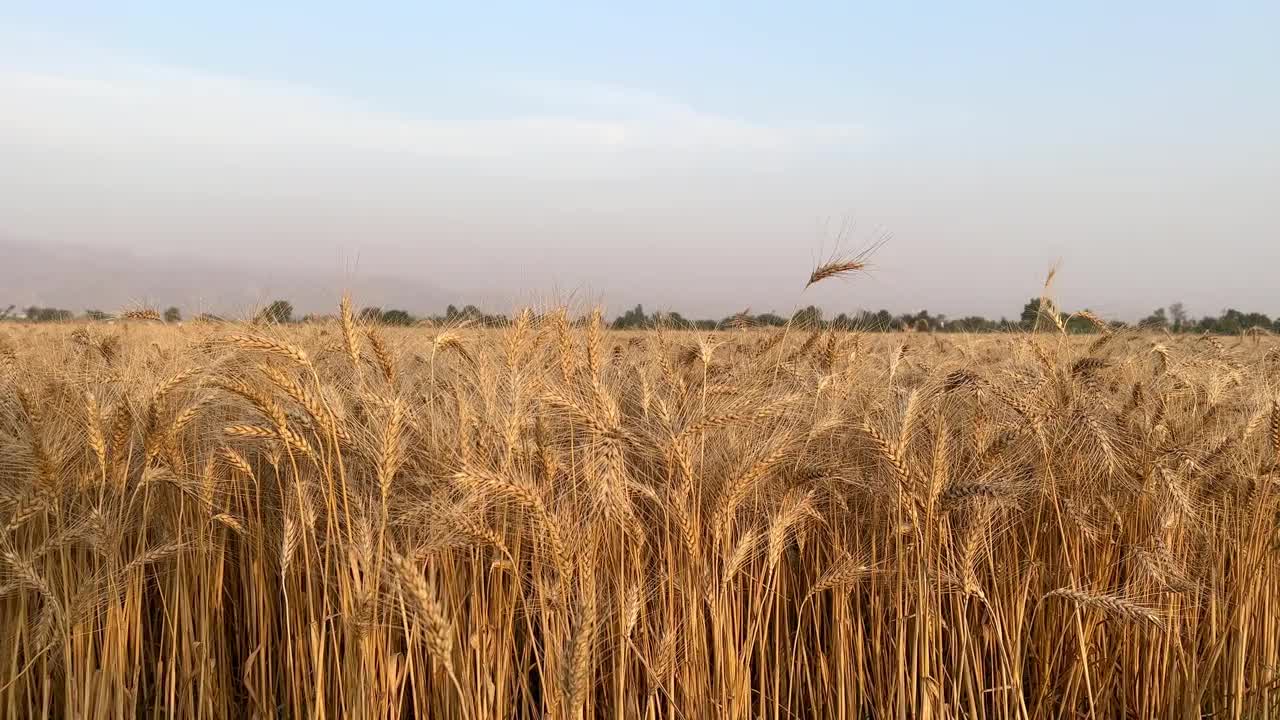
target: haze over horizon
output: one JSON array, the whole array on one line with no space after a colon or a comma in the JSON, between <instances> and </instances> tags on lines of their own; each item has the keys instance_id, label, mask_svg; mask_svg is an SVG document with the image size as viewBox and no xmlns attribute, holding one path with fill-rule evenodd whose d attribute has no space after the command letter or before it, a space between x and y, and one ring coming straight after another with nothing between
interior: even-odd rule
<instances>
[{"instance_id":1,"label":"haze over horizon","mask_svg":"<svg viewBox=\"0 0 1280 720\"><path fill-rule=\"evenodd\" d=\"M560 299L604 303L616 314L637 303L700 317L722 317L745 307L783 312L812 303L834 312L881 308L1014 317L1060 258L1056 295L1064 309L1089 307L1106 317L1131 320L1177 300L1196 316L1232 307L1280 315L1273 274L1280 256L1280 49L1273 39L1280 6L1266 3L1082 3L1046 9L987 3L958 7L734 4L730 9L660 2L629 10L580 4L426 8L409 2L339 8L291 2L262 6L237 0L208 7L58 2L0 4L0 289L0 305L45 302L80 309L124 299L233 308L292 292L301 310L332 308L342 288L355 288L358 302L440 313L446 301L505 312L512 304ZM829 251L845 218L855 219L851 248L893 235L875 257L873 275L800 291L814 261Z\"/></svg>"}]
</instances>

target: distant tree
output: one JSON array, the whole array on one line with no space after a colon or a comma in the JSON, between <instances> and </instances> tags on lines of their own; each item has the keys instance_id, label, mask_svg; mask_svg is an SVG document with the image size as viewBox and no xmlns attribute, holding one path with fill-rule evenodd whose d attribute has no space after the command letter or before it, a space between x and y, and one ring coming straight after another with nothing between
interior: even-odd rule
<instances>
[{"instance_id":1,"label":"distant tree","mask_svg":"<svg viewBox=\"0 0 1280 720\"><path fill-rule=\"evenodd\" d=\"M947 331L962 332L988 332L996 329L997 324L980 316L968 316L947 322Z\"/></svg>"},{"instance_id":2,"label":"distant tree","mask_svg":"<svg viewBox=\"0 0 1280 720\"><path fill-rule=\"evenodd\" d=\"M473 304L464 305L460 310L456 305L449 304L443 316L437 316L425 319L435 324L449 324L456 325L460 323L479 325L489 327L498 327L510 323L509 319L504 314L487 314ZM574 325L579 326L588 320L584 317L580 317L574 321Z\"/></svg>"},{"instance_id":3,"label":"distant tree","mask_svg":"<svg viewBox=\"0 0 1280 720\"><path fill-rule=\"evenodd\" d=\"M31 322L55 322L64 321L72 319L74 315L71 311L63 309L48 307L30 306L25 310L26 319Z\"/></svg>"},{"instance_id":4,"label":"distant tree","mask_svg":"<svg viewBox=\"0 0 1280 720\"><path fill-rule=\"evenodd\" d=\"M1209 316L1201 317L1198 321L1189 324L1188 329L1196 332L1205 333L1216 333L1221 332L1220 318Z\"/></svg>"},{"instance_id":5,"label":"distant tree","mask_svg":"<svg viewBox=\"0 0 1280 720\"><path fill-rule=\"evenodd\" d=\"M182 318L179 308L175 307L168 307L163 314L163 318L166 323L173 323L180 322Z\"/></svg>"},{"instance_id":6,"label":"distant tree","mask_svg":"<svg viewBox=\"0 0 1280 720\"><path fill-rule=\"evenodd\" d=\"M1036 322L1040 315L1041 298L1035 297L1029 300L1025 305L1020 316L1020 322L1024 329L1031 329L1036 326Z\"/></svg>"},{"instance_id":7,"label":"distant tree","mask_svg":"<svg viewBox=\"0 0 1280 720\"><path fill-rule=\"evenodd\" d=\"M1272 324L1272 320L1265 314L1256 312L1251 312L1243 315L1240 321L1242 329L1261 328L1270 328Z\"/></svg>"},{"instance_id":8,"label":"distant tree","mask_svg":"<svg viewBox=\"0 0 1280 720\"><path fill-rule=\"evenodd\" d=\"M690 323L678 312L672 311L655 313L655 320L662 325L673 327L687 327Z\"/></svg>"},{"instance_id":9,"label":"distant tree","mask_svg":"<svg viewBox=\"0 0 1280 720\"><path fill-rule=\"evenodd\" d=\"M286 324L292 321L293 307L289 301L285 300L275 300L260 312L257 319L262 322L269 322L279 324Z\"/></svg>"},{"instance_id":10,"label":"distant tree","mask_svg":"<svg viewBox=\"0 0 1280 720\"><path fill-rule=\"evenodd\" d=\"M810 305L794 313L792 320L793 326L805 328L818 328L822 326L822 310L814 305Z\"/></svg>"},{"instance_id":11,"label":"distant tree","mask_svg":"<svg viewBox=\"0 0 1280 720\"><path fill-rule=\"evenodd\" d=\"M358 316L362 322L371 323L377 323L382 321L382 311L380 307L365 307L359 311Z\"/></svg>"},{"instance_id":12,"label":"distant tree","mask_svg":"<svg viewBox=\"0 0 1280 720\"><path fill-rule=\"evenodd\" d=\"M110 316L106 313L102 311L94 309L87 309L85 312L86 319L93 321L106 321Z\"/></svg>"},{"instance_id":13,"label":"distant tree","mask_svg":"<svg viewBox=\"0 0 1280 720\"><path fill-rule=\"evenodd\" d=\"M1172 330L1175 332L1180 332L1189 324L1188 315L1182 302L1174 302L1168 308L1168 315L1172 324Z\"/></svg>"},{"instance_id":14,"label":"distant tree","mask_svg":"<svg viewBox=\"0 0 1280 720\"><path fill-rule=\"evenodd\" d=\"M909 313L901 315L895 319L895 323L899 328L926 332L936 327L944 318L942 315L935 318L930 315L927 310L922 310L916 313Z\"/></svg>"},{"instance_id":15,"label":"distant tree","mask_svg":"<svg viewBox=\"0 0 1280 720\"><path fill-rule=\"evenodd\" d=\"M1241 312L1233 308L1229 308L1217 319L1215 332L1226 334L1238 334L1244 327L1244 320L1246 316Z\"/></svg>"},{"instance_id":16,"label":"distant tree","mask_svg":"<svg viewBox=\"0 0 1280 720\"><path fill-rule=\"evenodd\" d=\"M407 311L398 309L393 309L381 313L381 322L388 325L403 326L410 326L416 321Z\"/></svg>"},{"instance_id":17,"label":"distant tree","mask_svg":"<svg viewBox=\"0 0 1280 720\"><path fill-rule=\"evenodd\" d=\"M718 328L726 330L739 330L751 327L756 324L749 312L745 311L725 317L716 324Z\"/></svg>"},{"instance_id":18,"label":"distant tree","mask_svg":"<svg viewBox=\"0 0 1280 720\"><path fill-rule=\"evenodd\" d=\"M1158 308L1148 316L1139 321L1139 326L1145 329L1154 330L1159 330L1167 328L1168 324L1168 319L1165 308Z\"/></svg>"},{"instance_id":19,"label":"distant tree","mask_svg":"<svg viewBox=\"0 0 1280 720\"><path fill-rule=\"evenodd\" d=\"M1049 330L1058 330L1059 326L1065 326L1068 319L1067 314L1060 311L1051 300L1034 297L1025 304L1020 317L1020 325L1022 329L1029 330L1038 329L1042 331Z\"/></svg>"},{"instance_id":20,"label":"distant tree","mask_svg":"<svg viewBox=\"0 0 1280 720\"><path fill-rule=\"evenodd\" d=\"M642 305L638 304L633 308L614 320L611 326L615 329L637 329L645 327L648 321L643 309Z\"/></svg>"},{"instance_id":21,"label":"distant tree","mask_svg":"<svg viewBox=\"0 0 1280 720\"><path fill-rule=\"evenodd\" d=\"M1093 323L1083 317L1073 315L1068 317L1065 323L1068 332L1074 334L1090 334L1098 332L1098 330Z\"/></svg>"}]
</instances>

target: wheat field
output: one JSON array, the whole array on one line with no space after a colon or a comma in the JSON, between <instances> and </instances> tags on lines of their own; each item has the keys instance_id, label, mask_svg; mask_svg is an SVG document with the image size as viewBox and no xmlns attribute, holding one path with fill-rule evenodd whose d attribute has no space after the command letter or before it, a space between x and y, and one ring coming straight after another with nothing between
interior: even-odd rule
<instances>
[{"instance_id":1,"label":"wheat field","mask_svg":"<svg viewBox=\"0 0 1280 720\"><path fill-rule=\"evenodd\" d=\"M65 718L835 718L1268 717L1280 711L1280 565L1277 561L1280 345L1269 338L1206 338L1145 333L937 335L753 329L697 334L672 328L613 333L595 316L521 313L505 328L385 328L358 324L346 304L333 322L304 325L101 323L0 328L0 716Z\"/></svg>"}]
</instances>

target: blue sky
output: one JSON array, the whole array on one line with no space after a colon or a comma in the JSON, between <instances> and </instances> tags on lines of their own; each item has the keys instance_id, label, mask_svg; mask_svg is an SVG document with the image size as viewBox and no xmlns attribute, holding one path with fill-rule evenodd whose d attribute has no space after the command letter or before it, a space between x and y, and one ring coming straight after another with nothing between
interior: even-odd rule
<instances>
[{"instance_id":1,"label":"blue sky","mask_svg":"<svg viewBox=\"0 0 1280 720\"><path fill-rule=\"evenodd\" d=\"M121 246L140 253L173 252L173 237L187 238L182 252L211 255L243 245L281 263L305 249L312 265L421 273L433 283L498 304L545 291L575 287L619 307L639 301L710 313L747 304L785 309L800 301L793 282L833 238L833 219L854 216L868 237L892 231L873 282L812 297L834 310L866 306L1014 315L1052 260L1063 258L1062 301L1125 317L1181 298L1200 313L1233 304L1280 312L1259 266L1277 261L1280 100L1280 3L875 4L831 3L651 3L625 8L599 3L0 3L0 89L14 101L0 125L0 233L26 241Z\"/></svg>"},{"instance_id":2,"label":"blue sky","mask_svg":"<svg viewBox=\"0 0 1280 720\"><path fill-rule=\"evenodd\" d=\"M627 10L604 3L171 3L167 2L67 3L54 1L6 7L7 25L50 33L76 48L119 51L136 59L279 84L303 85L390 110L469 120L564 109L574 98L541 96L543 84L592 85L637 89L688 103L710 112L767 123L826 122L891 125L903 134L957 131L1075 131L1101 139L1131 139L1159 129L1172 113L1179 123L1213 129L1235 125L1258 128L1279 115L1273 87L1280 54L1273 32L1280 23L1280 6L1270 2L1217 4L1164 2L1041 4L1006 3L918 4L647 3ZM1243 107L1254 109L1261 118L1228 112Z\"/></svg>"}]
</instances>

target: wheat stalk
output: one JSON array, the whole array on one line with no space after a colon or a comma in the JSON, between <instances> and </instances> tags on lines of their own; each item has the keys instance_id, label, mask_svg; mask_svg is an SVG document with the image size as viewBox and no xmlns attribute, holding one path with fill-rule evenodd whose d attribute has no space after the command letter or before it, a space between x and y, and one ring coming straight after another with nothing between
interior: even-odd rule
<instances>
[{"instance_id":1,"label":"wheat stalk","mask_svg":"<svg viewBox=\"0 0 1280 720\"><path fill-rule=\"evenodd\" d=\"M1100 610L1117 617L1139 622L1144 622L1163 630L1165 626L1164 621L1156 611L1120 596L1108 594L1094 594L1068 587L1064 587L1045 593L1044 598L1063 598L1077 605Z\"/></svg>"}]
</instances>

